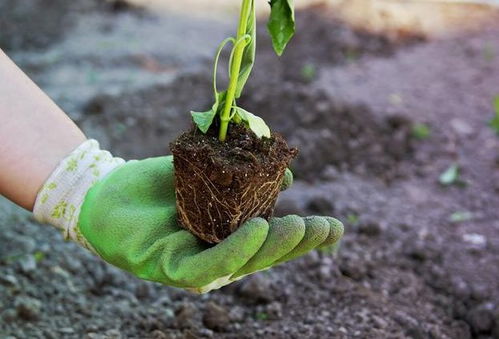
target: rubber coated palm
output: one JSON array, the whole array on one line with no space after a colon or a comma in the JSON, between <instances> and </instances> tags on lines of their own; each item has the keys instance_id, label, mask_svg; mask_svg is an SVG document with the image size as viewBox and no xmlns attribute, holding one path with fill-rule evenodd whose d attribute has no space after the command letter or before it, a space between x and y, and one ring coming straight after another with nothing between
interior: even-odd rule
<instances>
[{"instance_id":1,"label":"rubber coated palm","mask_svg":"<svg viewBox=\"0 0 499 339\"><path fill-rule=\"evenodd\" d=\"M104 260L143 279L159 282L171 286L191 289L202 292L225 285L231 281L253 272L265 269L277 263L292 259L316 247L337 242L343 233L343 226L336 219L316 217L304 218L293 216L272 219L269 223L263 219L256 218L247 222L224 241L214 246L200 240L178 225L175 204L174 177L172 157L161 157L129 162L109 175L93 186L87 194L80 213L79 228L81 233Z\"/></svg>"}]
</instances>

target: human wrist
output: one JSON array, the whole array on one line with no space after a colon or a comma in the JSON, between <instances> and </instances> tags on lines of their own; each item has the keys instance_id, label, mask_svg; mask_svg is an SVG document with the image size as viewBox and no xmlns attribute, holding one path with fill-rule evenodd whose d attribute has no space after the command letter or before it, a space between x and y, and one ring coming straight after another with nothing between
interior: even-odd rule
<instances>
[{"instance_id":1,"label":"human wrist","mask_svg":"<svg viewBox=\"0 0 499 339\"><path fill-rule=\"evenodd\" d=\"M98 142L94 140L86 140L72 152L61 161L47 179L38 193L34 205L33 212L36 220L42 223L48 223L60 229L63 233L65 238L75 241L87 247L86 243L79 233L77 226L80 209L86 194L91 187L110 172L124 163L123 159L114 157L108 152L100 149Z\"/></svg>"}]
</instances>

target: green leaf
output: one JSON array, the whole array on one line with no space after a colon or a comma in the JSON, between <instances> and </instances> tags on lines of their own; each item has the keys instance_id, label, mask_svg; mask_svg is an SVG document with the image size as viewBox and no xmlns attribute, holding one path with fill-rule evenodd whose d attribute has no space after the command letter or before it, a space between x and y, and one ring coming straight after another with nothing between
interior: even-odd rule
<instances>
[{"instance_id":1,"label":"green leaf","mask_svg":"<svg viewBox=\"0 0 499 339\"><path fill-rule=\"evenodd\" d=\"M317 67L314 65L316 64L308 63L302 67L301 73L302 77L305 81L309 82L313 81L316 77L317 73Z\"/></svg>"},{"instance_id":2,"label":"green leaf","mask_svg":"<svg viewBox=\"0 0 499 339\"><path fill-rule=\"evenodd\" d=\"M271 12L267 27L270 34L275 52L280 56L284 51L288 43L295 33L295 17L293 0L270 0Z\"/></svg>"},{"instance_id":3,"label":"green leaf","mask_svg":"<svg viewBox=\"0 0 499 339\"><path fill-rule=\"evenodd\" d=\"M255 316L256 320L259 320L264 321L269 319L269 315L267 313L263 312L257 312Z\"/></svg>"},{"instance_id":4,"label":"green leaf","mask_svg":"<svg viewBox=\"0 0 499 339\"><path fill-rule=\"evenodd\" d=\"M491 121L489 122L489 126L494 130L497 135L499 135L499 96L496 96L494 99L493 103L495 114L495 115Z\"/></svg>"},{"instance_id":5,"label":"green leaf","mask_svg":"<svg viewBox=\"0 0 499 339\"><path fill-rule=\"evenodd\" d=\"M209 129L213 122L213 120L216 114L216 109L211 108L213 109L210 110L205 112L197 112L191 111L191 114L194 122L197 126L201 132L206 133Z\"/></svg>"},{"instance_id":6,"label":"green leaf","mask_svg":"<svg viewBox=\"0 0 499 339\"><path fill-rule=\"evenodd\" d=\"M263 119L239 107L235 107L236 113L248 126L256 135L259 138L265 137L269 139L271 135L269 127L266 124Z\"/></svg>"},{"instance_id":7,"label":"green leaf","mask_svg":"<svg viewBox=\"0 0 499 339\"><path fill-rule=\"evenodd\" d=\"M38 262L42 261L45 257L45 253L40 251L36 251L34 254L34 258L36 262Z\"/></svg>"},{"instance_id":8,"label":"green leaf","mask_svg":"<svg viewBox=\"0 0 499 339\"><path fill-rule=\"evenodd\" d=\"M348 214L347 218L347 222L352 225L357 223L359 220L359 216L355 214Z\"/></svg>"},{"instance_id":9,"label":"green leaf","mask_svg":"<svg viewBox=\"0 0 499 339\"><path fill-rule=\"evenodd\" d=\"M449 168L440 175L439 180L440 183L447 186L456 183L459 177L459 165L457 164L452 164Z\"/></svg>"},{"instance_id":10,"label":"green leaf","mask_svg":"<svg viewBox=\"0 0 499 339\"><path fill-rule=\"evenodd\" d=\"M450 215L449 220L450 222L455 223L463 222L471 220L473 218L473 214L471 212L467 211L457 211Z\"/></svg>"},{"instance_id":11,"label":"green leaf","mask_svg":"<svg viewBox=\"0 0 499 339\"><path fill-rule=\"evenodd\" d=\"M240 97L247 81L251 73L255 61L256 49L256 13L254 0L251 3L251 8L248 20L247 26L246 33L250 38L250 40L246 46L243 55L237 85L235 97L236 99Z\"/></svg>"},{"instance_id":12,"label":"green leaf","mask_svg":"<svg viewBox=\"0 0 499 339\"><path fill-rule=\"evenodd\" d=\"M431 131L429 126L425 124L421 123L416 123L418 124L413 125L412 129L412 133L411 133L414 138L421 140L427 139L431 134Z\"/></svg>"},{"instance_id":13,"label":"green leaf","mask_svg":"<svg viewBox=\"0 0 499 339\"><path fill-rule=\"evenodd\" d=\"M209 129L212 124L215 117L218 111L219 107L222 107L225 100L226 95L226 91L215 94L215 102L210 110L203 112L198 112L190 111L194 122L201 132L206 133Z\"/></svg>"}]
</instances>

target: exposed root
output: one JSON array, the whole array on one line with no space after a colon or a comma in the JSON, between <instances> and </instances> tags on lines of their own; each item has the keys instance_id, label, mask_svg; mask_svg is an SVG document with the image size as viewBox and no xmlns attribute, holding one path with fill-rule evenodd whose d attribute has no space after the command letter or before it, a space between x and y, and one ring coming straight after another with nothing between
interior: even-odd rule
<instances>
[{"instance_id":1,"label":"exposed root","mask_svg":"<svg viewBox=\"0 0 499 339\"><path fill-rule=\"evenodd\" d=\"M239 148L229 144L221 146L219 142L191 132L183 135L176 142L171 145L176 173L176 192L178 216L180 223L198 237L210 243L218 243L228 236L247 220L256 217L271 218L286 168L290 161L296 154L296 150L288 148L282 137L276 135L265 148L261 148L259 144L264 142L254 138L250 141L254 143L249 150L247 144L249 138L244 139L246 149ZM197 140L194 144L191 139Z\"/></svg>"}]
</instances>

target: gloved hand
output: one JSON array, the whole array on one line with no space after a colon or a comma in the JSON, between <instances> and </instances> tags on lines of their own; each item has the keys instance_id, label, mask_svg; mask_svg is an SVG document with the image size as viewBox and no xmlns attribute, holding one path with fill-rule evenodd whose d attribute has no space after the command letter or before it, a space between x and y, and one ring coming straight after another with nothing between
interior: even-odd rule
<instances>
[{"instance_id":1,"label":"gloved hand","mask_svg":"<svg viewBox=\"0 0 499 339\"><path fill-rule=\"evenodd\" d=\"M62 229L66 237L75 241L92 251L104 260L143 279L202 293L218 288L252 273L266 269L304 254L312 249L337 243L343 233L343 225L338 220L327 217L306 217L290 216L272 219L268 222L260 217L250 220L222 242L214 246L203 242L177 224L174 184L173 158L169 156L124 163L122 159L114 158L107 152L100 150L96 141L89 139L64 160L50 177L38 195L34 212L38 221L50 223Z\"/></svg>"}]
</instances>

